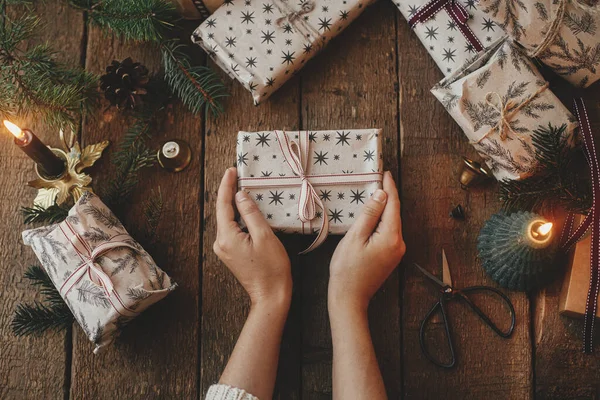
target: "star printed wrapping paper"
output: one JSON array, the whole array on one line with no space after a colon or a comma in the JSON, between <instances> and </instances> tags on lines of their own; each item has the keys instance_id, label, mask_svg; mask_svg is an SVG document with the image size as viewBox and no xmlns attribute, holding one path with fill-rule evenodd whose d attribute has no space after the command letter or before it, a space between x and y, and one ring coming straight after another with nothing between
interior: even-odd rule
<instances>
[{"instance_id":1,"label":"star printed wrapping paper","mask_svg":"<svg viewBox=\"0 0 600 400\"><path fill-rule=\"evenodd\" d=\"M529 56L537 58L571 83L580 87L586 87L600 79L600 4L593 1L585 2L581 0L547 0L527 1L499 0L480 0L480 8L515 40L525 48Z\"/></svg>"},{"instance_id":2,"label":"star printed wrapping paper","mask_svg":"<svg viewBox=\"0 0 600 400\"><path fill-rule=\"evenodd\" d=\"M289 131L238 132L237 145L237 165L239 188L249 193L274 230L287 233L313 234L320 231L325 217L328 227L326 234L345 234L360 213L363 205L376 189L381 188L382 170L381 129L362 129L361 130ZM300 217L309 198L303 197L303 190L310 194L311 187L324 209L316 208L313 219L303 222ZM304 174L310 187L302 187ZM292 152L297 152L298 157L293 157Z\"/></svg>"},{"instance_id":3,"label":"star printed wrapping paper","mask_svg":"<svg viewBox=\"0 0 600 400\"><path fill-rule=\"evenodd\" d=\"M115 215L92 193L86 192L71 209L66 220L60 223L23 232L24 243L32 247L42 265L88 338L95 344L94 354L112 342L124 325L145 309L163 298L176 287L167 274L160 269L149 254L129 235Z\"/></svg>"},{"instance_id":4,"label":"star printed wrapping paper","mask_svg":"<svg viewBox=\"0 0 600 400\"><path fill-rule=\"evenodd\" d=\"M196 29L191 40L200 45L219 66L251 92L255 105L266 99L304 66L306 62L315 56L331 39L337 35L364 10L371 0L303 0L299 1L285 0L227 0L216 12Z\"/></svg>"},{"instance_id":5,"label":"star printed wrapping paper","mask_svg":"<svg viewBox=\"0 0 600 400\"><path fill-rule=\"evenodd\" d=\"M477 53L490 45L505 35L504 31L490 18L481 12L477 0L394 0L394 2L413 29L444 75L448 75L477 55Z\"/></svg>"},{"instance_id":6,"label":"star printed wrapping paper","mask_svg":"<svg viewBox=\"0 0 600 400\"><path fill-rule=\"evenodd\" d=\"M547 134L561 134L570 139L577 124L573 116L550 90L547 83L524 51L510 40L502 39L481 54L478 59L443 80L432 89L433 93L461 127L473 146L484 159L498 180L507 179L521 179L533 174L537 166L535 148L532 142L532 135L536 132L548 131Z\"/></svg>"}]
</instances>

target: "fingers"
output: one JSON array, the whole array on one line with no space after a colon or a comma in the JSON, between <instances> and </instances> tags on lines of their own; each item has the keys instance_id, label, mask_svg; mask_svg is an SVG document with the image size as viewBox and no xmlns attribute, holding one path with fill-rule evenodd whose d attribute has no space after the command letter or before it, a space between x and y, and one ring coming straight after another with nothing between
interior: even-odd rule
<instances>
[{"instance_id":1,"label":"fingers","mask_svg":"<svg viewBox=\"0 0 600 400\"><path fill-rule=\"evenodd\" d=\"M233 198L237 188L237 174L235 168L230 168L226 170L219 187L216 204L217 229L218 233L224 234L230 231L239 231L239 227L235 221L235 214L233 206Z\"/></svg>"},{"instance_id":2,"label":"fingers","mask_svg":"<svg viewBox=\"0 0 600 400\"><path fill-rule=\"evenodd\" d=\"M402 233L400 210L401 207L397 188L390 172L386 171L384 174L383 183L383 189L386 193L388 197L387 203L383 212L379 229L381 232L392 233Z\"/></svg>"},{"instance_id":3,"label":"fingers","mask_svg":"<svg viewBox=\"0 0 600 400\"><path fill-rule=\"evenodd\" d=\"M380 221L381 216L385 208L388 195L382 190L378 188L363 207L360 215L357 220L352 226L349 232L354 234L366 240L370 237Z\"/></svg>"},{"instance_id":4,"label":"fingers","mask_svg":"<svg viewBox=\"0 0 600 400\"><path fill-rule=\"evenodd\" d=\"M248 229L251 236L256 238L265 234L272 233L272 230L256 204L245 191L238 191L235 196L235 200L237 208Z\"/></svg>"}]
</instances>

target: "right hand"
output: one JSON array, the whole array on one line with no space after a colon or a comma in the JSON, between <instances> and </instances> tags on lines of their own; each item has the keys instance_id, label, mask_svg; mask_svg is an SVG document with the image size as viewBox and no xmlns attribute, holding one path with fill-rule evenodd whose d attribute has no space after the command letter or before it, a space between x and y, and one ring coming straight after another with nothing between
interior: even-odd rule
<instances>
[{"instance_id":1,"label":"right hand","mask_svg":"<svg viewBox=\"0 0 600 400\"><path fill-rule=\"evenodd\" d=\"M237 176L235 168L229 168L224 175L219 188L216 207L217 221L217 237L213 247L214 252L227 266L249 295L253 305L264 302L288 305L291 300L292 285L291 268L290 260L284 247L274 233L255 203L245 191L237 191ZM233 203L235 198L236 207L248 228L248 233L243 232L236 221Z\"/></svg>"},{"instance_id":2,"label":"right hand","mask_svg":"<svg viewBox=\"0 0 600 400\"><path fill-rule=\"evenodd\" d=\"M363 207L361 215L337 246L330 264L330 277L328 299L330 308L337 305L355 305L365 311L371 298L399 263L407 250L402 235L399 195L390 172L385 172L383 180L383 190L377 190Z\"/></svg>"}]
</instances>

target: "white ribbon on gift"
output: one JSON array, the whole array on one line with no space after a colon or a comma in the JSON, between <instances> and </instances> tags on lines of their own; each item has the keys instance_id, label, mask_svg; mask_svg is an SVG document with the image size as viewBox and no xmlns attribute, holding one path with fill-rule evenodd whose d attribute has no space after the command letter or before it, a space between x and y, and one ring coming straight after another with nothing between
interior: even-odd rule
<instances>
[{"instance_id":1,"label":"white ribbon on gift","mask_svg":"<svg viewBox=\"0 0 600 400\"><path fill-rule=\"evenodd\" d=\"M306 174L310 143L308 131L298 133L298 141L289 139L285 131L274 131L284 159L293 172L295 176L265 177L238 177L240 189L261 189L273 187L277 188L301 186L298 202L298 215L303 224L308 223L316 218L317 208L322 210L321 226L316 238L311 245L299 254L304 254L313 250L323 243L328 236L329 222L326 208L313 186L349 185L365 183L382 182L383 174L379 172L336 174L310 175Z\"/></svg>"},{"instance_id":2,"label":"white ribbon on gift","mask_svg":"<svg viewBox=\"0 0 600 400\"><path fill-rule=\"evenodd\" d=\"M123 234L118 235L105 242L98 245L92 250L88 243L79 235L67 220L59 224L59 227L67 239L73 246L76 252L82 261L82 263L64 282L59 291L64 298L87 273L90 281L103 289L109 302L116 311L121 315L128 317L133 317L140 314L126 307L118 294L111 279L96 262L99 257L110 250L121 247L126 247L138 251L134 246L124 240L130 239L129 235Z\"/></svg>"}]
</instances>

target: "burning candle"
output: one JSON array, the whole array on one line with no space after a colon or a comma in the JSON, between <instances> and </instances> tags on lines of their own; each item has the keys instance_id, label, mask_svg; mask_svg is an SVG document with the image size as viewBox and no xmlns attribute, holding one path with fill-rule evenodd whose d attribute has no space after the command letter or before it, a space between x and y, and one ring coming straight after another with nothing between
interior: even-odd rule
<instances>
[{"instance_id":1,"label":"burning candle","mask_svg":"<svg viewBox=\"0 0 600 400\"><path fill-rule=\"evenodd\" d=\"M553 224L544 220L535 220L530 223L527 231L527 235L533 247L538 248L542 248L546 247L551 244L552 234L552 230Z\"/></svg>"},{"instance_id":2,"label":"burning candle","mask_svg":"<svg viewBox=\"0 0 600 400\"><path fill-rule=\"evenodd\" d=\"M37 163L41 173L49 178L61 176L65 169L65 161L59 157L49 148L37 138L33 132L27 129L22 129L8 120L4 120L4 125L14 136L14 143L29 157Z\"/></svg>"}]
</instances>

